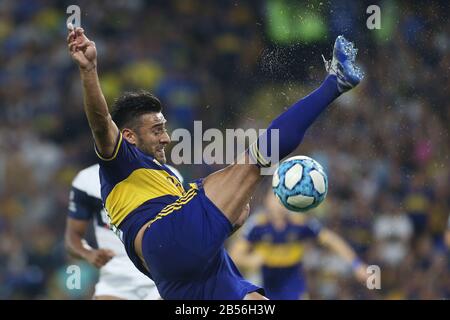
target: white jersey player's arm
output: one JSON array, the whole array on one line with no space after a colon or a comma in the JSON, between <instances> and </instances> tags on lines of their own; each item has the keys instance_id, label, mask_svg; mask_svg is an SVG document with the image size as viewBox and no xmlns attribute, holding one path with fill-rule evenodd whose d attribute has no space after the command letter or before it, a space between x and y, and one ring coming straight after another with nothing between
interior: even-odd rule
<instances>
[{"instance_id":1,"label":"white jersey player's arm","mask_svg":"<svg viewBox=\"0 0 450 320\"><path fill-rule=\"evenodd\" d=\"M66 249L71 255L77 258L87 259L86 258L89 253L92 249L84 238L89 225L89 221L79 220L74 219L69 217L66 221L65 239L65 243Z\"/></svg>"},{"instance_id":2,"label":"white jersey player's arm","mask_svg":"<svg viewBox=\"0 0 450 320\"><path fill-rule=\"evenodd\" d=\"M101 205L100 194L100 185L98 173L98 165L94 165L79 172L73 181L68 208L68 213L66 221L65 240L65 245L69 253L79 258L84 259L93 265L99 268L106 264L114 255L113 251L101 249L97 250L90 247L84 239L87 230L97 211Z\"/></svg>"},{"instance_id":3,"label":"white jersey player's arm","mask_svg":"<svg viewBox=\"0 0 450 320\"><path fill-rule=\"evenodd\" d=\"M65 246L69 253L78 258L84 259L96 267L99 268L105 265L114 255L113 251L106 249L94 249L90 247L84 239L87 230L89 225L89 221L83 220L78 220L67 216L65 235Z\"/></svg>"}]
</instances>

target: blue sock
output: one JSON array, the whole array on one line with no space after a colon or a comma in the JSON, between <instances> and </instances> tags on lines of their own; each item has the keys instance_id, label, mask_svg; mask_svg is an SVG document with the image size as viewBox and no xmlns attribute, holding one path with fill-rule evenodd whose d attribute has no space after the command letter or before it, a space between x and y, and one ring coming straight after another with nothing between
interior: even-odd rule
<instances>
[{"instance_id":1,"label":"blue sock","mask_svg":"<svg viewBox=\"0 0 450 320\"><path fill-rule=\"evenodd\" d=\"M328 75L319 88L297 102L275 119L272 122L265 133L258 138L258 143L250 146L250 154L260 166L265 167L270 166L271 162L271 141L270 136L273 129L279 129L279 161L295 150L302 140L305 133L309 127L326 107L340 95L337 85L337 80L335 75Z\"/></svg>"}]
</instances>

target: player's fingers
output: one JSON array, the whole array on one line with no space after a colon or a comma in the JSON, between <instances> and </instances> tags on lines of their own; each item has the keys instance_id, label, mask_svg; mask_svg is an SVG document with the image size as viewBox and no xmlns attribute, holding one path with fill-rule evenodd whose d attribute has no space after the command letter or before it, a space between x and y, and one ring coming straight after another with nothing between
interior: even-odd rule
<instances>
[{"instance_id":1,"label":"player's fingers","mask_svg":"<svg viewBox=\"0 0 450 320\"><path fill-rule=\"evenodd\" d=\"M94 255L89 261L91 264L98 268L99 266L99 261L98 256Z\"/></svg>"},{"instance_id":2,"label":"player's fingers","mask_svg":"<svg viewBox=\"0 0 450 320\"><path fill-rule=\"evenodd\" d=\"M75 33L74 31L70 31L68 34L67 38L67 42L70 42L72 39L73 38L75 37Z\"/></svg>"},{"instance_id":3,"label":"player's fingers","mask_svg":"<svg viewBox=\"0 0 450 320\"><path fill-rule=\"evenodd\" d=\"M114 255L114 254L111 250L107 249L101 249L100 253L99 254L101 258L105 261L109 261Z\"/></svg>"},{"instance_id":4,"label":"player's fingers","mask_svg":"<svg viewBox=\"0 0 450 320\"><path fill-rule=\"evenodd\" d=\"M101 260L102 266L109 262L111 259L111 257L103 257Z\"/></svg>"},{"instance_id":5,"label":"player's fingers","mask_svg":"<svg viewBox=\"0 0 450 320\"><path fill-rule=\"evenodd\" d=\"M104 257L100 256L97 256L95 260L95 264L101 267L102 266L106 264L106 262L110 261L108 260Z\"/></svg>"},{"instance_id":6,"label":"player's fingers","mask_svg":"<svg viewBox=\"0 0 450 320\"><path fill-rule=\"evenodd\" d=\"M111 258L115 256L115 253L111 250L107 249L105 250L107 255L107 256Z\"/></svg>"},{"instance_id":7,"label":"player's fingers","mask_svg":"<svg viewBox=\"0 0 450 320\"><path fill-rule=\"evenodd\" d=\"M90 45L92 45L92 42L86 39L87 40L84 40L81 42L77 44L77 48L79 49L83 49L89 46Z\"/></svg>"},{"instance_id":8,"label":"player's fingers","mask_svg":"<svg viewBox=\"0 0 450 320\"><path fill-rule=\"evenodd\" d=\"M68 48L71 53L74 52L75 52L75 50L77 43L76 41L72 41L72 42L68 44Z\"/></svg>"},{"instance_id":9,"label":"player's fingers","mask_svg":"<svg viewBox=\"0 0 450 320\"><path fill-rule=\"evenodd\" d=\"M76 49L80 49L82 50L86 48L89 44L88 42L84 41L80 43L77 43L76 47L78 48Z\"/></svg>"},{"instance_id":10,"label":"player's fingers","mask_svg":"<svg viewBox=\"0 0 450 320\"><path fill-rule=\"evenodd\" d=\"M72 44L69 48L69 50L72 55L79 51L80 51L77 47L76 43Z\"/></svg>"},{"instance_id":11,"label":"player's fingers","mask_svg":"<svg viewBox=\"0 0 450 320\"><path fill-rule=\"evenodd\" d=\"M106 256L105 252L103 251L105 250L100 249L97 254L97 259L100 259L98 260L105 258Z\"/></svg>"},{"instance_id":12,"label":"player's fingers","mask_svg":"<svg viewBox=\"0 0 450 320\"><path fill-rule=\"evenodd\" d=\"M368 269L363 266L361 266L356 272L356 276L359 281L364 282L367 280L367 276L366 269Z\"/></svg>"},{"instance_id":13,"label":"player's fingers","mask_svg":"<svg viewBox=\"0 0 450 320\"><path fill-rule=\"evenodd\" d=\"M81 37L83 39L89 40L88 39L85 34L84 31L84 29L80 28L76 28L78 29L74 32L76 32L76 36L79 37Z\"/></svg>"}]
</instances>

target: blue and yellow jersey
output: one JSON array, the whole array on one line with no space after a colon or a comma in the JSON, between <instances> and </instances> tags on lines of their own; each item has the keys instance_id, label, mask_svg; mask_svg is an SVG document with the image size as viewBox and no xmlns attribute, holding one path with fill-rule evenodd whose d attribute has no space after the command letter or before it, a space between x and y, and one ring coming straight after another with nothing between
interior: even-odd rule
<instances>
[{"instance_id":1,"label":"blue and yellow jersey","mask_svg":"<svg viewBox=\"0 0 450 320\"><path fill-rule=\"evenodd\" d=\"M163 299L242 299L246 294L261 289L244 280L224 249L223 243L233 229L231 223L215 205L206 196L200 180L185 191L175 173L167 166L160 163L128 142L120 135L112 156L107 159L99 155L101 191L102 200L110 218L112 228L124 243L128 256L136 267L143 273L153 279ZM138 256L134 249L134 241L138 232L147 222L151 222L142 239L142 257ZM141 259L145 261L145 267Z\"/></svg>"},{"instance_id":2,"label":"blue and yellow jersey","mask_svg":"<svg viewBox=\"0 0 450 320\"><path fill-rule=\"evenodd\" d=\"M174 202L185 194L185 190L177 177L169 168L152 157L142 152L135 146L126 141L120 133L117 145L114 150L113 155L109 158L104 158L96 151L100 161L101 196L112 226L117 231L128 217L132 215L138 215L141 222L149 220L155 216L165 207Z\"/></svg>"},{"instance_id":3,"label":"blue and yellow jersey","mask_svg":"<svg viewBox=\"0 0 450 320\"><path fill-rule=\"evenodd\" d=\"M264 262L262 270L263 285L269 298L276 299L298 299L301 294L306 290L306 284L302 270L302 262L305 251L305 240L317 238L322 228L321 224L316 219L311 219L305 223L302 218L294 215L287 216L287 223L284 229L280 230L276 229L265 214L257 214L248 221L249 224L244 231L244 237L263 258Z\"/></svg>"}]
</instances>

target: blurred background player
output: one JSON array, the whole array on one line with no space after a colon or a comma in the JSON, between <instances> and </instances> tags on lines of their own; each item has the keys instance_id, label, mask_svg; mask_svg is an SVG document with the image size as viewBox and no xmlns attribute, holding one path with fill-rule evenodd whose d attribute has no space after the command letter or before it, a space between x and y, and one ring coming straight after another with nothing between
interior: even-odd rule
<instances>
[{"instance_id":1,"label":"blurred background player","mask_svg":"<svg viewBox=\"0 0 450 320\"><path fill-rule=\"evenodd\" d=\"M444 239L445 239L445 243L448 249L449 247L450 249L450 215L447 222L447 230L446 228Z\"/></svg>"},{"instance_id":2,"label":"blurred background player","mask_svg":"<svg viewBox=\"0 0 450 320\"><path fill-rule=\"evenodd\" d=\"M99 282L95 286L94 299L104 300L119 299L130 299L134 300L143 299L161 299L154 282L137 270L128 257L121 241L109 228L109 221L101 200L100 192L99 165L95 164L79 172L73 181L70 195L69 210L66 224L65 241L67 250L76 257L84 259L100 270ZM96 241L99 249L95 249L88 245L84 238L91 222L93 220ZM183 179L175 168L169 167L176 174L182 183Z\"/></svg>"},{"instance_id":3,"label":"blurred background player","mask_svg":"<svg viewBox=\"0 0 450 320\"><path fill-rule=\"evenodd\" d=\"M344 259L351 267L355 277L364 284L367 276L366 271L367 266L359 259L352 248L340 236L328 229L321 226L317 219L309 219L300 213L291 213L280 204L270 188L264 199L264 210L252 215L242 231L241 237L233 243L230 249L230 255L240 268L262 272L262 284L269 299L282 300L294 300L307 298L307 283L302 263L308 240L313 240L326 247Z\"/></svg>"}]
</instances>

